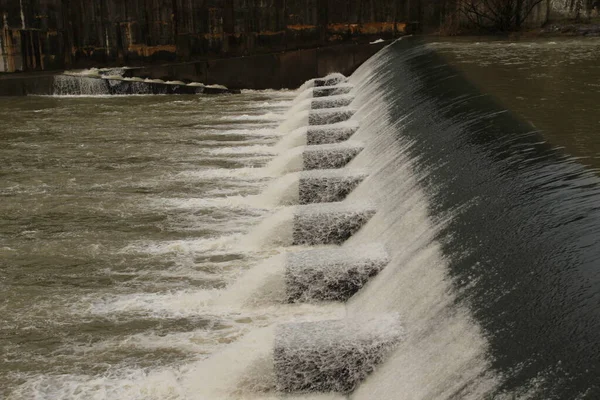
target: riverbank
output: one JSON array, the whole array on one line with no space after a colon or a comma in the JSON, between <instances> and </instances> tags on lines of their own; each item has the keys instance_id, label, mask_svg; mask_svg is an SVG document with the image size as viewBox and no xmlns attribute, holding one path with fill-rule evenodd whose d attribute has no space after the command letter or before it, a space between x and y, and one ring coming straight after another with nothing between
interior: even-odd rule
<instances>
[{"instance_id":1,"label":"riverbank","mask_svg":"<svg viewBox=\"0 0 600 400\"><path fill-rule=\"evenodd\" d=\"M600 36L600 18L594 18L589 20L568 20L548 23L543 27L533 32L541 35L580 36Z\"/></svg>"},{"instance_id":2,"label":"riverbank","mask_svg":"<svg viewBox=\"0 0 600 400\"><path fill-rule=\"evenodd\" d=\"M600 36L600 18L591 18L589 19L569 19L557 21L549 21L540 27L524 29L506 32L492 32L488 30L447 25L442 27L429 36L448 37L472 37L476 36L480 37L501 38L508 38L513 39L521 37L533 38L538 37L567 37L588 36L593 37Z\"/></svg>"}]
</instances>

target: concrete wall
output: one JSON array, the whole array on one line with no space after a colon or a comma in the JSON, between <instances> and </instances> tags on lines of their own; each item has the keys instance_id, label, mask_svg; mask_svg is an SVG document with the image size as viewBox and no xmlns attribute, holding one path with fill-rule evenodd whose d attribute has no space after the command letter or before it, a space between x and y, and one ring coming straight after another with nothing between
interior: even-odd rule
<instances>
[{"instance_id":1,"label":"concrete wall","mask_svg":"<svg viewBox=\"0 0 600 400\"><path fill-rule=\"evenodd\" d=\"M0 96L15 96L38 95L49 95L53 94L54 84L54 74L49 72L45 73L10 74L0 75Z\"/></svg>"},{"instance_id":2,"label":"concrete wall","mask_svg":"<svg viewBox=\"0 0 600 400\"><path fill-rule=\"evenodd\" d=\"M126 64L133 65L170 61L185 61L277 52L303 48L312 48L356 40L367 40L381 37L390 38L406 32L407 23L418 19L418 1L412 0L0 0L0 72L45 70Z\"/></svg>"}]
</instances>

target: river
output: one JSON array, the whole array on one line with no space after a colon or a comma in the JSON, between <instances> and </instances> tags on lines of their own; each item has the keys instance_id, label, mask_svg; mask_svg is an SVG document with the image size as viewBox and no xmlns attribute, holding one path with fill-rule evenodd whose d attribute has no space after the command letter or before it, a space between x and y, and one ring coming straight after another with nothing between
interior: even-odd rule
<instances>
[{"instance_id":1,"label":"river","mask_svg":"<svg viewBox=\"0 0 600 400\"><path fill-rule=\"evenodd\" d=\"M450 40L404 39L382 50L345 81L337 83L335 96L317 98L313 81L298 90L244 91L238 95L37 96L0 99L0 308L0 399L196 399L255 398L356 399L597 398L599 387L600 189L600 113L600 38L496 40L463 38ZM374 356L357 363L337 354L336 342ZM319 378L309 378L315 365L322 369Z\"/></svg>"}]
</instances>

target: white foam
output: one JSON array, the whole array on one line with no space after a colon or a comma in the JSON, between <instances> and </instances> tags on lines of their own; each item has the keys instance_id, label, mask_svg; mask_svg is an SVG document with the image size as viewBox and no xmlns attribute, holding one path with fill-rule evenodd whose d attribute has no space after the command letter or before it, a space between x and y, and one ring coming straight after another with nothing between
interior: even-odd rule
<instances>
[{"instance_id":1,"label":"white foam","mask_svg":"<svg viewBox=\"0 0 600 400\"><path fill-rule=\"evenodd\" d=\"M101 77L100 71L98 68L89 68L91 69L77 70L67 70L62 73L66 75L77 76L97 77Z\"/></svg>"},{"instance_id":2,"label":"white foam","mask_svg":"<svg viewBox=\"0 0 600 400\"><path fill-rule=\"evenodd\" d=\"M292 106L302 102L313 97L313 88L311 87L307 89L302 91L296 96L292 102Z\"/></svg>"},{"instance_id":3,"label":"white foam","mask_svg":"<svg viewBox=\"0 0 600 400\"><path fill-rule=\"evenodd\" d=\"M310 79L302 84L302 85L295 90L296 93L301 94L310 89L314 87L315 79Z\"/></svg>"},{"instance_id":4,"label":"white foam","mask_svg":"<svg viewBox=\"0 0 600 400\"><path fill-rule=\"evenodd\" d=\"M209 88L222 89L229 89L226 86L218 84L213 84L209 85L205 85L205 87Z\"/></svg>"},{"instance_id":5,"label":"white foam","mask_svg":"<svg viewBox=\"0 0 600 400\"><path fill-rule=\"evenodd\" d=\"M229 147L225 147L208 151L212 154L221 155L232 155L255 154L275 154L275 151L272 146L258 145L254 145L252 146Z\"/></svg>"},{"instance_id":6,"label":"white foam","mask_svg":"<svg viewBox=\"0 0 600 400\"><path fill-rule=\"evenodd\" d=\"M275 113L270 112L263 114L244 114L240 115L234 114L221 117L221 120L244 121L280 121L284 117Z\"/></svg>"},{"instance_id":7,"label":"white foam","mask_svg":"<svg viewBox=\"0 0 600 400\"><path fill-rule=\"evenodd\" d=\"M311 98L307 98L296 103L291 107L288 110L285 114L284 114L286 118L288 118L301 112L304 112L310 110L313 99Z\"/></svg>"},{"instance_id":8,"label":"white foam","mask_svg":"<svg viewBox=\"0 0 600 400\"><path fill-rule=\"evenodd\" d=\"M269 206L291 205L298 204L299 200L299 193L300 173L291 173L283 176L270 183L268 187L255 199L255 204L262 204Z\"/></svg>"},{"instance_id":9,"label":"white foam","mask_svg":"<svg viewBox=\"0 0 600 400\"><path fill-rule=\"evenodd\" d=\"M125 81L140 82L144 82L144 79L137 77L126 77L124 78L121 79Z\"/></svg>"},{"instance_id":10,"label":"white foam","mask_svg":"<svg viewBox=\"0 0 600 400\"><path fill-rule=\"evenodd\" d=\"M243 275L233 284L225 290L221 292L215 300L216 303L222 305L229 305L236 304L245 307L263 307L279 303L284 303L285 297L285 279L284 275L285 255L281 254L270 258L252 268Z\"/></svg>"},{"instance_id":11,"label":"white foam","mask_svg":"<svg viewBox=\"0 0 600 400\"><path fill-rule=\"evenodd\" d=\"M142 369L128 369L112 370L101 376L82 375L76 374L38 375L30 376L25 383L16 389L9 395L8 400L34 399L41 400L67 399L74 400L107 399L150 400L179 399L186 399L185 391L178 382L179 374L177 370L166 368L155 368L150 371Z\"/></svg>"},{"instance_id":12,"label":"white foam","mask_svg":"<svg viewBox=\"0 0 600 400\"><path fill-rule=\"evenodd\" d=\"M271 161L264 170L271 176L280 176L287 173L303 170L304 162L303 154L305 150L305 147L296 147L282 154Z\"/></svg>"},{"instance_id":13,"label":"white foam","mask_svg":"<svg viewBox=\"0 0 600 400\"><path fill-rule=\"evenodd\" d=\"M275 372L273 368L273 351L274 329L270 327L251 332L238 342L229 347L205 361L196 363L187 369L182 378L182 383L186 390L186 394L191 398L208 399L214 399L243 398L244 394L251 393L258 394L273 391L275 383Z\"/></svg>"},{"instance_id":14,"label":"white foam","mask_svg":"<svg viewBox=\"0 0 600 400\"><path fill-rule=\"evenodd\" d=\"M101 75L102 79L109 80L120 81L124 81L125 79L120 75Z\"/></svg>"},{"instance_id":15,"label":"white foam","mask_svg":"<svg viewBox=\"0 0 600 400\"><path fill-rule=\"evenodd\" d=\"M196 210L214 208L227 208L232 209L245 208L254 203L251 196L245 196L237 195L235 196L230 196L214 198L158 198L150 200L149 203L152 207L159 208L172 208Z\"/></svg>"},{"instance_id":16,"label":"white foam","mask_svg":"<svg viewBox=\"0 0 600 400\"><path fill-rule=\"evenodd\" d=\"M249 233L240 243L241 247L246 249L253 250L269 248L273 248L290 246L293 241L293 229L294 207L286 207L265 219Z\"/></svg>"},{"instance_id":17,"label":"white foam","mask_svg":"<svg viewBox=\"0 0 600 400\"><path fill-rule=\"evenodd\" d=\"M279 136L282 134L274 128L262 128L248 129L241 129L241 128L225 130L226 131L216 130L208 131L203 133L214 135L221 135L225 136L230 135L259 136L264 136L268 137L275 136Z\"/></svg>"},{"instance_id":18,"label":"white foam","mask_svg":"<svg viewBox=\"0 0 600 400\"><path fill-rule=\"evenodd\" d=\"M190 357L202 358L237 340L247 333L247 329L243 329L244 325L235 322L229 323L219 319L219 329L198 329L188 332L180 332L167 334L151 331L146 333L136 334L116 339L94 343L90 345L84 345L69 348L70 351L86 354L95 353L108 353L117 351L129 351L138 349L155 351L172 350L188 353Z\"/></svg>"},{"instance_id":19,"label":"white foam","mask_svg":"<svg viewBox=\"0 0 600 400\"><path fill-rule=\"evenodd\" d=\"M212 251L224 251L233 249L235 245L240 238L240 235L232 235L213 238L205 238L150 242L142 241L138 243L133 243L120 250L125 253L167 254L169 253L182 254L191 254Z\"/></svg>"},{"instance_id":20,"label":"white foam","mask_svg":"<svg viewBox=\"0 0 600 400\"><path fill-rule=\"evenodd\" d=\"M303 146L307 146L307 135L308 127L301 127L297 129L286 135L275 145L275 149L279 151L290 149L296 147Z\"/></svg>"},{"instance_id":21,"label":"white foam","mask_svg":"<svg viewBox=\"0 0 600 400\"><path fill-rule=\"evenodd\" d=\"M242 180L246 181L259 180L269 176L269 171L263 168L239 168L235 169L210 169L192 170L181 172L173 176L176 180L181 178L192 179L200 181L209 181L225 179L230 180Z\"/></svg>"},{"instance_id":22,"label":"white foam","mask_svg":"<svg viewBox=\"0 0 600 400\"><path fill-rule=\"evenodd\" d=\"M488 375L487 342L466 308L456 305L456 296L448 272L447 262L435 237L446 221L434 223L429 215L429 201L419 184L420 178L413 171L413 161L409 156L410 142L402 140L403 118L390 122L384 100L374 94L368 86L356 91L358 111L355 116L361 121L361 127L355 136L364 142L366 148L351 162L350 167L361 167L370 170L370 176L344 201L350 203L370 199L376 202L378 213L354 236L342 246L350 249L369 241L383 242L390 252L391 262L348 303L348 315L361 315L382 312L399 312L406 327L406 338L388 361L373 373L351 396L352 400L374 399L396 399L399 392L407 399L450 398L481 399L498 381ZM364 64L351 79L362 82L374 73Z\"/></svg>"}]
</instances>

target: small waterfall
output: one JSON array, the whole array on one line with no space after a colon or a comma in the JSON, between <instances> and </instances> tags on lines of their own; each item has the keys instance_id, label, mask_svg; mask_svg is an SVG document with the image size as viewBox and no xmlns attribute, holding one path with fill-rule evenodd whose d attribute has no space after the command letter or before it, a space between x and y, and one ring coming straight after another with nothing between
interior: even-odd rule
<instances>
[{"instance_id":1,"label":"small waterfall","mask_svg":"<svg viewBox=\"0 0 600 400\"><path fill-rule=\"evenodd\" d=\"M308 123L309 113L308 109L297 113L292 115L283 122L278 128L279 131L285 134L289 133L295 130L305 127Z\"/></svg>"},{"instance_id":2,"label":"small waterfall","mask_svg":"<svg viewBox=\"0 0 600 400\"><path fill-rule=\"evenodd\" d=\"M279 143L275 146L276 149L281 150L285 150L293 148L307 145L308 127L301 127L296 129L290 133L284 136Z\"/></svg>"},{"instance_id":3,"label":"small waterfall","mask_svg":"<svg viewBox=\"0 0 600 400\"><path fill-rule=\"evenodd\" d=\"M313 97L313 89L311 86L310 88L304 90L304 91L300 92L300 94L292 100L292 107L294 107L299 104L309 100Z\"/></svg>"},{"instance_id":4,"label":"small waterfall","mask_svg":"<svg viewBox=\"0 0 600 400\"><path fill-rule=\"evenodd\" d=\"M362 144L353 142L344 142L346 143L306 146L293 148L282 154L270 162L267 169L272 176L278 176L286 173L295 172L303 170L328 169L341 168L348 164L354 157L361 152L363 148Z\"/></svg>"},{"instance_id":5,"label":"small waterfall","mask_svg":"<svg viewBox=\"0 0 600 400\"><path fill-rule=\"evenodd\" d=\"M485 359L487 344L466 308L454 306L454 295L448 281L445 262L435 235L444 228L444 219L432 220L429 214L429 202L420 185L425 176L415 176L414 165L408 154L412 142L402 142L395 133L406 121L404 117L393 121L388 117L389 107L376 91L386 86L387 74L379 74L371 68L381 68L390 59L380 53L348 79L313 81L298 92L293 108L279 128L284 135L276 148L284 151L267 166L268 175L277 177L255 202L279 208L257 225L240 243L243 249L278 254L245 273L226 293L225 299L253 307L270 307L274 304L313 305L322 307L333 302L346 302L346 313L339 318L284 322L271 327L268 334L272 345L251 351L255 360L238 381L245 381L244 386L275 394L329 393L358 399L394 399L399 393L408 398L450 398L452 390L470 399L487 392L497 384L493 377L485 375L488 365ZM433 385L430 374L440 366ZM258 364L263 372L260 377L247 371L258 371Z\"/></svg>"},{"instance_id":6,"label":"small waterfall","mask_svg":"<svg viewBox=\"0 0 600 400\"><path fill-rule=\"evenodd\" d=\"M53 90L52 94L59 96L88 96L111 95L140 95L189 94L206 94L239 93L239 91L232 91L221 85L205 85L198 83L187 84L181 81L165 82L161 80L155 80L123 77L125 68L105 69L94 69L79 71L67 71L63 74L54 77Z\"/></svg>"},{"instance_id":7,"label":"small waterfall","mask_svg":"<svg viewBox=\"0 0 600 400\"><path fill-rule=\"evenodd\" d=\"M294 103L294 105L285 113L285 117L288 118L299 113L303 112L307 112L311 107L312 102L313 100L311 96L307 96L307 98L299 102Z\"/></svg>"},{"instance_id":8,"label":"small waterfall","mask_svg":"<svg viewBox=\"0 0 600 400\"><path fill-rule=\"evenodd\" d=\"M154 94L152 85L142 81L131 81L120 79L106 79L109 85L111 94L117 95L140 94ZM163 93L159 94L166 94L166 89Z\"/></svg>"},{"instance_id":9,"label":"small waterfall","mask_svg":"<svg viewBox=\"0 0 600 400\"><path fill-rule=\"evenodd\" d=\"M84 76L58 75L54 77L54 83L53 94L61 96L72 95L108 95L111 93L107 80Z\"/></svg>"},{"instance_id":10,"label":"small waterfall","mask_svg":"<svg viewBox=\"0 0 600 400\"><path fill-rule=\"evenodd\" d=\"M289 150L276 158L269 163L267 167L266 167L270 174L274 176L279 176L288 173L300 171L303 169L304 163L304 155L305 147L296 147Z\"/></svg>"},{"instance_id":11,"label":"small waterfall","mask_svg":"<svg viewBox=\"0 0 600 400\"><path fill-rule=\"evenodd\" d=\"M285 280L285 266L286 258L284 254L280 254L269 258L245 273L239 279L216 298L215 303L223 306L240 305L243 307L266 307L275 304L282 304L286 302L287 298L287 292Z\"/></svg>"}]
</instances>

